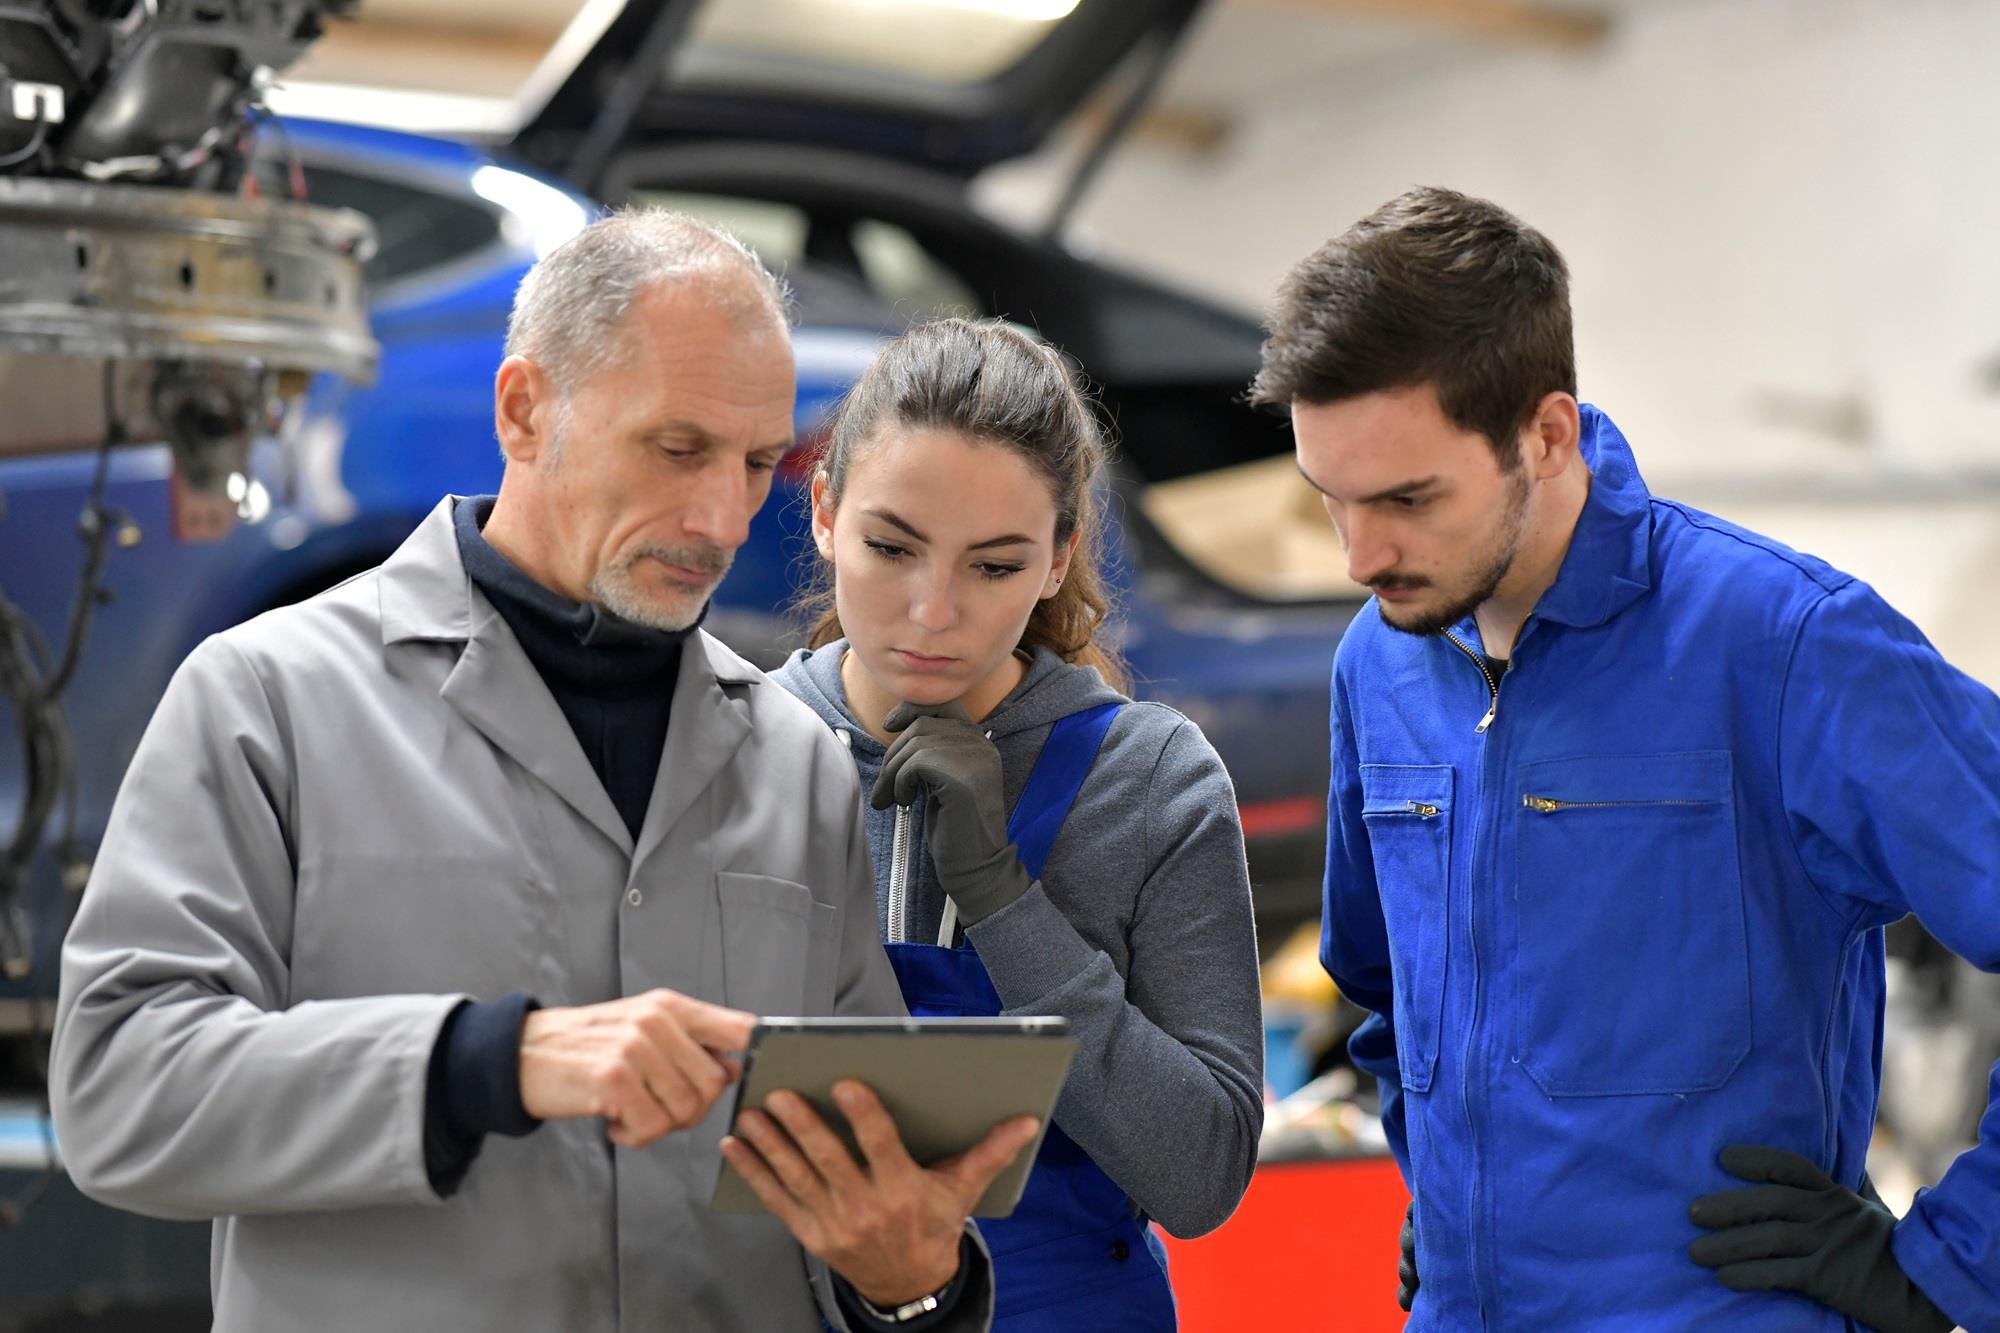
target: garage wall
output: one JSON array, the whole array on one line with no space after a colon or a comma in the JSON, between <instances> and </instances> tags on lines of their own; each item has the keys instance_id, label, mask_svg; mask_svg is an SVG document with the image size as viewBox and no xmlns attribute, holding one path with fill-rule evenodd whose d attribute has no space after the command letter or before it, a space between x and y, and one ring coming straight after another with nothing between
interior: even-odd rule
<instances>
[{"instance_id":1,"label":"garage wall","mask_svg":"<svg viewBox=\"0 0 2000 1333\"><path fill-rule=\"evenodd\" d=\"M2000 685L2000 632L1981 627L2000 582L2000 170L2000 5L1964 0L1659 0L1622 7L1607 41L1578 53L1455 39L1396 44L1355 42L1352 19L1324 25L1324 53L1276 48L1248 12L1223 9L1192 40L1182 60L1195 71L1238 70L1239 85L1205 90L1227 102L1225 137L1208 151L1154 137L1128 146L1077 216L1081 238L1140 266L1255 309L1297 256L1411 183L1443 183L1497 199L1552 235L1572 263L1583 391L1622 423L1654 484L1831 558L1876 583L1976 675ZM984 183L995 209L1029 216L1047 205L1061 149ZM1170 106L1203 96L1199 76L1170 87Z\"/></svg>"}]
</instances>

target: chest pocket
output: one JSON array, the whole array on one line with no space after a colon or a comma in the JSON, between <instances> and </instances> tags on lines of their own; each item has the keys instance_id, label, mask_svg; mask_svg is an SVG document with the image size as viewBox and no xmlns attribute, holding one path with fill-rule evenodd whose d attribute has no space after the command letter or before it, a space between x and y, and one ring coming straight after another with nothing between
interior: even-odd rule
<instances>
[{"instance_id":1,"label":"chest pocket","mask_svg":"<svg viewBox=\"0 0 2000 1333\"><path fill-rule=\"evenodd\" d=\"M729 1006L765 1016L810 1016L830 1014L832 1008L838 944L838 909L816 901L806 886L773 877L737 872L716 873L722 930L723 996Z\"/></svg>"},{"instance_id":2,"label":"chest pocket","mask_svg":"<svg viewBox=\"0 0 2000 1333\"><path fill-rule=\"evenodd\" d=\"M1525 767L1517 809L1518 1059L1550 1096L1693 1093L1721 1087L1748 1053L1751 1041L1745 912L1735 829L1731 756L1726 750L1623 757L1588 757L1543 762Z\"/></svg>"},{"instance_id":3,"label":"chest pocket","mask_svg":"<svg viewBox=\"0 0 2000 1333\"><path fill-rule=\"evenodd\" d=\"M1453 769L1447 765L1361 765L1364 816L1390 948L1397 1055L1402 1086L1413 1093L1429 1090L1437 1054L1444 997L1452 825Z\"/></svg>"}]
</instances>

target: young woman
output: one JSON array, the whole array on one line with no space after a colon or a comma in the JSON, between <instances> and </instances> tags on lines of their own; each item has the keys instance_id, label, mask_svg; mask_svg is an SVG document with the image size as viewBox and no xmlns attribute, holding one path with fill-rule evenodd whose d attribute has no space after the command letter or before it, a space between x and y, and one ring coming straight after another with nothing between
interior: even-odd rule
<instances>
[{"instance_id":1,"label":"young woman","mask_svg":"<svg viewBox=\"0 0 2000 1333\"><path fill-rule=\"evenodd\" d=\"M915 328L886 349L845 400L812 484L812 530L826 576L810 641L774 677L816 710L850 747L862 779L886 945L913 1014L1063 1014L1081 1043L1021 1205L1010 1218L981 1222L996 1264L997 1328L1008 1333L1173 1329L1174 1302L1149 1217L1177 1236L1199 1235L1224 1221L1247 1188L1262 1122L1262 1044L1256 953L1242 838L1231 785L1218 757L1194 724L1165 706L1128 699L1118 658L1096 640L1108 606L1097 562L1093 489L1104 455L1094 415L1059 354L1002 324L946 320Z\"/></svg>"}]
</instances>

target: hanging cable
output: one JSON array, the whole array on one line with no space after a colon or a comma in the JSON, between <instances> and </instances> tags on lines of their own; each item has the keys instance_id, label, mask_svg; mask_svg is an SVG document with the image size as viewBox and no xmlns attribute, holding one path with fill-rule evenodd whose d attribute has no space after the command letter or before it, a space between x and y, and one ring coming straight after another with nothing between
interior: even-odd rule
<instances>
[{"instance_id":1,"label":"hanging cable","mask_svg":"<svg viewBox=\"0 0 2000 1333\"><path fill-rule=\"evenodd\" d=\"M29 1043L37 1079L38 1107L45 1147L43 1171L14 1197L0 1200L0 1227L15 1224L47 1187L57 1168L57 1153L49 1120L46 1010L52 968L37 966L37 933L25 904L29 873L54 809L64 806L63 833L56 846L65 930L88 866L76 836L77 782L75 755L61 699L80 662L94 610L109 597L102 576L111 543L134 544L138 530L122 512L106 504L111 451L127 438L116 398L116 360L106 360L104 382L106 429L78 526L85 554L59 658L40 629L0 588L0 694L14 714L23 760L22 802L15 830L0 853L0 970L11 980L29 979Z\"/></svg>"},{"instance_id":2,"label":"hanging cable","mask_svg":"<svg viewBox=\"0 0 2000 1333\"><path fill-rule=\"evenodd\" d=\"M21 148L12 153L0 158L0 170L10 170L35 158L41 153L48 140L49 124L45 119L37 122L30 140Z\"/></svg>"}]
</instances>

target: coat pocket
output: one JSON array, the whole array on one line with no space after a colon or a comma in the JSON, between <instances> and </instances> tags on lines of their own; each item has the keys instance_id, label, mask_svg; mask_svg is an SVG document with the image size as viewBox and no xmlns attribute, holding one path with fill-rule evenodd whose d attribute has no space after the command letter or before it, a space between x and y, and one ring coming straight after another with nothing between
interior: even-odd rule
<instances>
[{"instance_id":1,"label":"coat pocket","mask_svg":"<svg viewBox=\"0 0 2000 1333\"><path fill-rule=\"evenodd\" d=\"M1751 1038L1746 923L1734 817L1732 763L1727 750L1618 757L1582 757L1527 765L1516 815L1518 952L1516 1010L1519 1024L1516 1057L1544 1092L1552 1096L1695 1093L1722 1087L1750 1050Z\"/></svg>"},{"instance_id":2,"label":"coat pocket","mask_svg":"<svg viewBox=\"0 0 2000 1333\"><path fill-rule=\"evenodd\" d=\"M834 929L823 918L837 916L836 909L818 903L804 885L774 877L737 872L717 872L716 879L722 929L723 995L725 1004L763 1016L799 1016L827 1012L831 996L813 993L830 990L831 963L823 956L829 953Z\"/></svg>"},{"instance_id":3,"label":"coat pocket","mask_svg":"<svg viewBox=\"0 0 2000 1333\"><path fill-rule=\"evenodd\" d=\"M1454 771L1448 765L1364 765L1360 768L1362 807L1390 949L1397 1056L1402 1086L1413 1093L1429 1089L1439 1042L1445 986Z\"/></svg>"}]
</instances>

